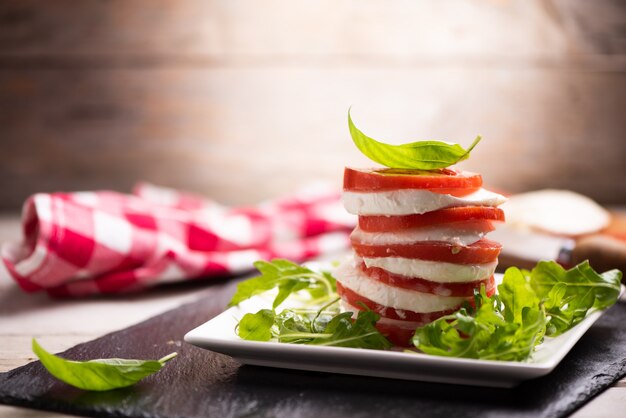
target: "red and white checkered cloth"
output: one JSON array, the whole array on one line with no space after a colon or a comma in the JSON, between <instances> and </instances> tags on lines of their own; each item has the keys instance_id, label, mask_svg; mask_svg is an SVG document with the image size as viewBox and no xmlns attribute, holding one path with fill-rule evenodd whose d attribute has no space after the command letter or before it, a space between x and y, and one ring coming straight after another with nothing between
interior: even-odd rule
<instances>
[{"instance_id":1,"label":"red and white checkered cloth","mask_svg":"<svg viewBox=\"0 0 626 418\"><path fill-rule=\"evenodd\" d=\"M312 186L291 196L249 208L229 208L195 195L139 183L132 196L109 191L42 194L33 195L26 201L23 211L23 243L2 246L2 257L6 270L0 268L0 274L9 274L27 292L45 290L56 296L80 296L134 291L166 282L239 274L253 269L252 262L259 259L286 258L298 262L349 248L348 234L355 224L355 218L346 214L340 202L340 191Z\"/></svg>"}]
</instances>

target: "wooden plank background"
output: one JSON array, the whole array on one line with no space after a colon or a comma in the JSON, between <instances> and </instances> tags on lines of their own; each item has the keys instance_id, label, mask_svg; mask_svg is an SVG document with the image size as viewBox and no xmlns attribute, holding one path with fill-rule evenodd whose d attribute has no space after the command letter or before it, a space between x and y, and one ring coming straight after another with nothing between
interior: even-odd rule
<instances>
[{"instance_id":1,"label":"wooden plank background","mask_svg":"<svg viewBox=\"0 0 626 418\"><path fill-rule=\"evenodd\" d=\"M155 1L1 0L0 9L0 210L16 210L31 192L103 188L128 191L138 179L197 191L229 204L247 204L287 192L310 181L325 180L340 185L343 165L370 165L351 144L346 123L347 108L353 104L355 122L369 135L395 143L418 139L444 139L468 145L477 133L485 139L463 167L482 172L488 185L514 192L547 187L570 188L605 203L626 204L626 7L619 0L587 2L582 0L362 1L213 0Z\"/></svg>"}]
</instances>

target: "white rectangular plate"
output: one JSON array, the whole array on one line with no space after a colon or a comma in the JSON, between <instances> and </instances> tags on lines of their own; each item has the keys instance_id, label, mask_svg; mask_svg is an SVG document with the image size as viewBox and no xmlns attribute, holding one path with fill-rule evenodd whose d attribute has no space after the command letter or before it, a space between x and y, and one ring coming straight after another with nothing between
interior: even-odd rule
<instances>
[{"instance_id":1,"label":"white rectangular plate","mask_svg":"<svg viewBox=\"0 0 626 418\"><path fill-rule=\"evenodd\" d=\"M234 332L239 319L249 312L254 312L271 306L271 300L261 295L250 299L235 307L231 308L185 335L185 341L199 347L231 356L245 364L304 370L401 379L495 387L513 387L526 380L542 376L551 372L595 321L605 312L597 311L590 314L578 325L566 333L556 338L546 338L528 362L494 361L452 358L405 352L303 345L272 342L259 342L242 340Z\"/></svg>"}]
</instances>

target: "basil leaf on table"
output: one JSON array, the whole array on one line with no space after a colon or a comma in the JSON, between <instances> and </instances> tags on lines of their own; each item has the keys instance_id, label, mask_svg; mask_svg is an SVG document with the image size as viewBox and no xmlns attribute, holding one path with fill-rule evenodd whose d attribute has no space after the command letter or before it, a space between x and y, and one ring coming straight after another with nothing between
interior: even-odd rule
<instances>
[{"instance_id":1,"label":"basil leaf on table","mask_svg":"<svg viewBox=\"0 0 626 418\"><path fill-rule=\"evenodd\" d=\"M355 144L362 153L372 160L387 167L408 169L431 170L448 167L469 158L471 152L481 139L478 135L469 148L465 149L458 144L452 144L441 141L427 140L398 145L385 144L367 136L355 126L348 110L348 121L350 133Z\"/></svg>"},{"instance_id":2,"label":"basil leaf on table","mask_svg":"<svg viewBox=\"0 0 626 418\"><path fill-rule=\"evenodd\" d=\"M175 357L178 353L172 353L158 360L139 360L114 358L83 361L74 361L61 358L46 351L33 338L32 343L32 349L48 372L58 379L70 385L81 389L95 391L103 391L130 386L144 378L159 371L167 361Z\"/></svg>"}]
</instances>

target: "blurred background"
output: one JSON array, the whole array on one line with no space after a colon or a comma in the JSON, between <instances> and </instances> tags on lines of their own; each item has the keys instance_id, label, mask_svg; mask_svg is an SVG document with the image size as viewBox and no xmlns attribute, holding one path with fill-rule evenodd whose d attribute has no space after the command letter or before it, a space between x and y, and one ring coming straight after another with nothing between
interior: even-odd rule
<instances>
[{"instance_id":1,"label":"blurred background","mask_svg":"<svg viewBox=\"0 0 626 418\"><path fill-rule=\"evenodd\" d=\"M356 125L372 137L395 144L420 139L443 139L467 146L478 133L484 139L462 167L481 172L488 185L511 193L549 187L573 189L606 204L626 204L626 2L617 0L408 0L310 1L194 0L72 1L0 0L0 211L17 211L28 194L40 191L107 189L127 191L139 180L196 191L228 204L249 204L288 192L314 180L327 180L340 186L343 165L371 166L352 144L347 127L347 109L352 105Z\"/></svg>"}]
</instances>

